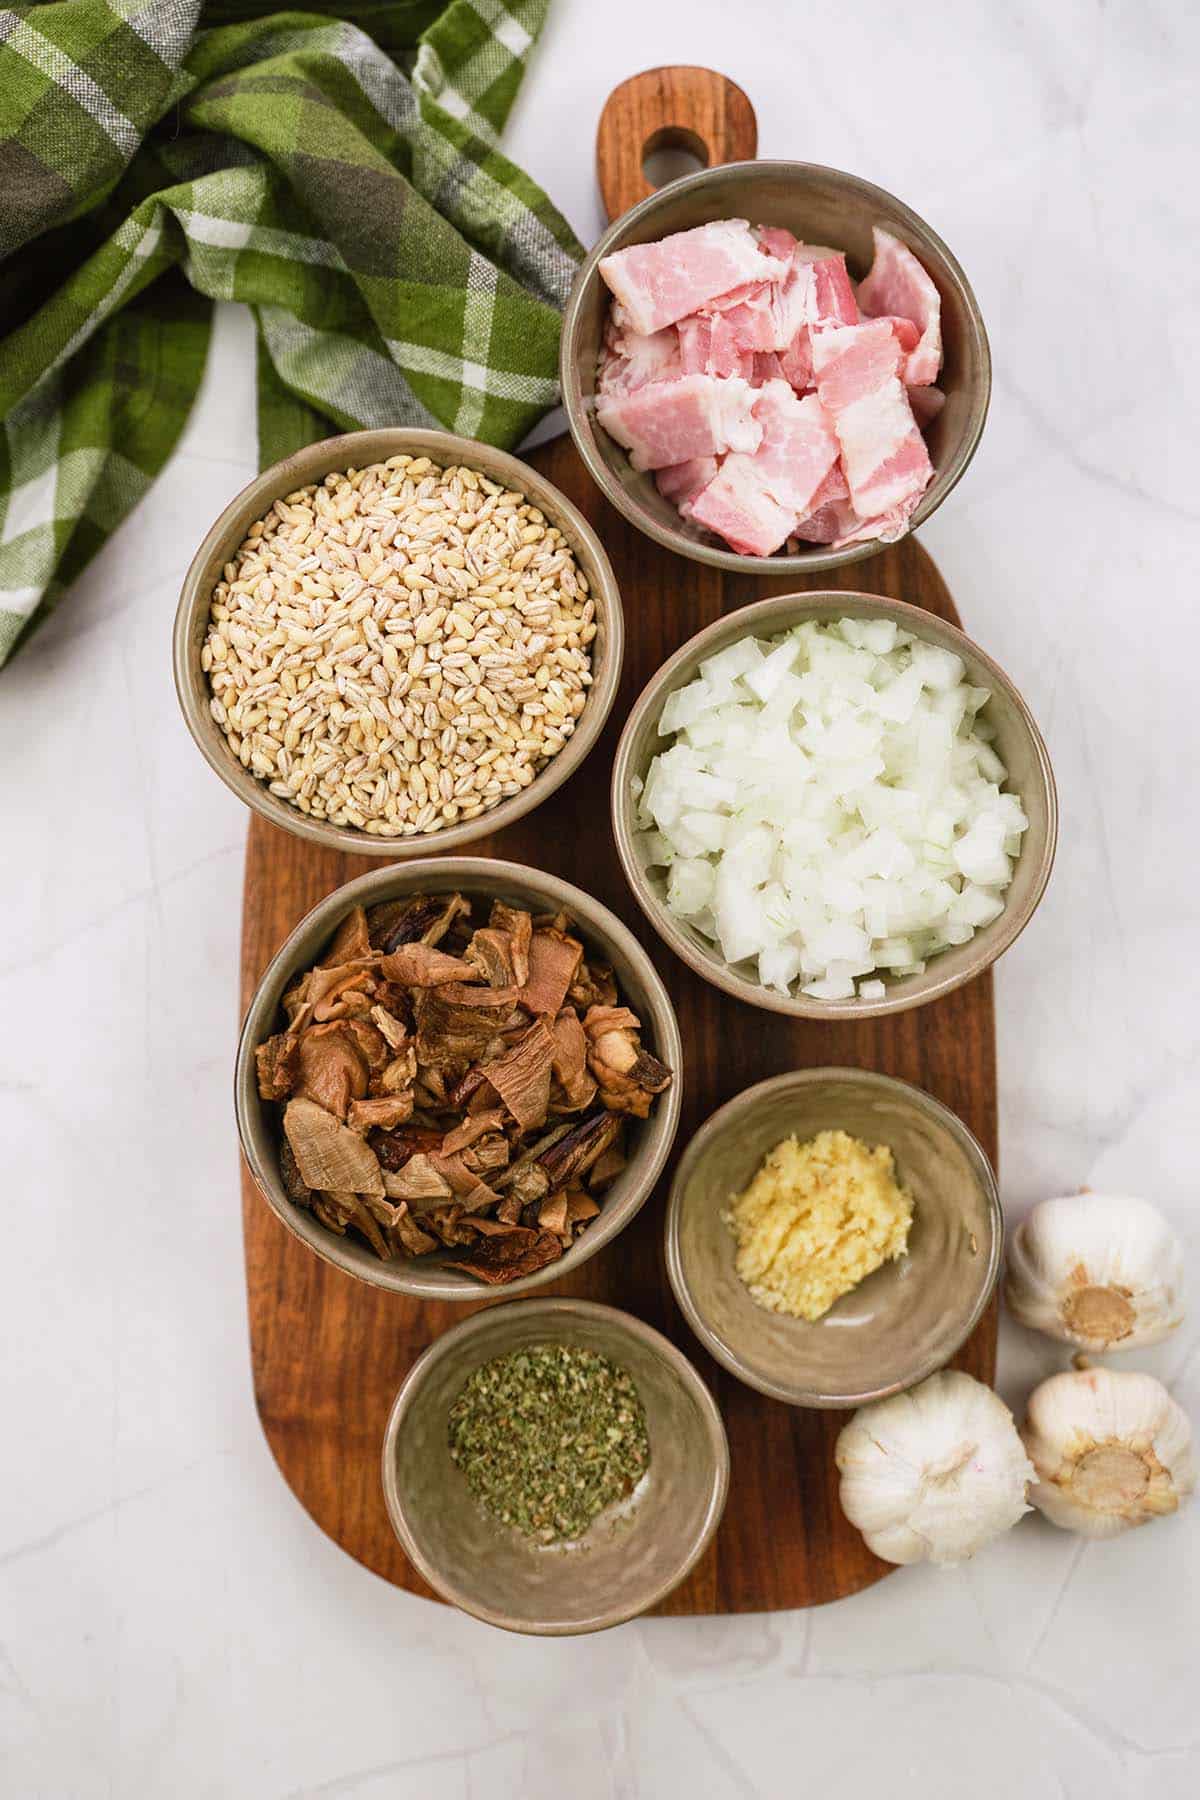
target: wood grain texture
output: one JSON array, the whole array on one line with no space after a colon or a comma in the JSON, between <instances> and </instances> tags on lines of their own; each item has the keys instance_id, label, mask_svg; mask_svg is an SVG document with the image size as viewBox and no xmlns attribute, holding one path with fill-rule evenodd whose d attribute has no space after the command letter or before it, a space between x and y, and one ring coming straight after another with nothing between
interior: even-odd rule
<instances>
[{"instance_id":1,"label":"wood grain texture","mask_svg":"<svg viewBox=\"0 0 1200 1800\"><path fill-rule=\"evenodd\" d=\"M755 158L757 146L757 125L752 105L743 90L725 76L700 66L669 66L645 71L626 80L612 92L601 114L597 135L597 172L601 195L610 221L616 218L654 191L642 169L646 153L665 147L691 149L707 167Z\"/></svg>"},{"instance_id":2,"label":"wood grain texture","mask_svg":"<svg viewBox=\"0 0 1200 1800\"><path fill-rule=\"evenodd\" d=\"M695 977L659 943L624 886L608 824L608 782L615 741L633 698L669 653L718 615L772 592L795 591L795 579L731 575L676 560L635 531L598 495L569 440L561 439L530 457L588 515L613 561L626 609L628 645L621 691L602 739L581 770L535 813L470 850L539 865L583 886L619 914L645 944L673 995L686 1048L679 1150L712 1110L743 1088L788 1067L843 1063L885 1071L931 1091L962 1117L996 1161L996 1110L992 992L990 974L923 1009L892 1017L827 1025L789 1019L738 1003ZM391 1582L426 1596L430 1591L410 1569L388 1525L379 1478L380 1446L391 1401L414 1357L468 1307L414 1301L360 1284L320 1261L281 1227L243 1170L243 1200L251 1348L258 1410L283 1476L316 1522L352 1556ZM689 1332L670 1294L663 1265L661 1227L669 1174L626 1231L554 1292L583 1295L631 1310L662 1330L696 1362L723 1409L732 1451L732 1485L725 1519L704 1561L659 1610L677 1614L774 1610L822 1603L856 1591L889 1572L840 1515L832 1451L845 1415L794 1410L745 1388L707 1358ZM242 985L243 1008L272 954L305 912L334 887L371 866L368 859L324 852L253 818L246 861ZM957 622L952 601L927 554L910 538L840 575L812 578L808 586L868 590L903 598ZM995 1302L957 1362L986 1381L994 1373Z\"/></svg>"}]
</instances>

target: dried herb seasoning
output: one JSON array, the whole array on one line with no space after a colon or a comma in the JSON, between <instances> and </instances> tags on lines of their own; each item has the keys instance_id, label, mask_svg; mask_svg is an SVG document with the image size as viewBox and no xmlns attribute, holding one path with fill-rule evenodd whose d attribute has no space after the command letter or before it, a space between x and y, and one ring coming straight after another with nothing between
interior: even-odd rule
<instances>
[{"instance_id":1,"label":"dried herb seasoning","mask_svg":"<svg viewBox=\"0 0 1200 1800\"><path fill-rule=\"evenodd\" d=\"M579 1538L603 1508L628 1496L648 1467L650 1454L644 1407L629 1372L591 1350L551 1343L509 1353L474 1370L451 1407L449 1418L449 1453L478 1500L500 1521L545 1544Z\"/></svg>"}]
</instances>

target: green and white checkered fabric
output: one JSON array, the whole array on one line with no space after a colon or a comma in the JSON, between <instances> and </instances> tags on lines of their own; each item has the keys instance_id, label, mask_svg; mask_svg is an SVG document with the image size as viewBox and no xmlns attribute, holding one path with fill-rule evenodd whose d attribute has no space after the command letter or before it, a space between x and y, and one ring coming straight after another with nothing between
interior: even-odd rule
<instances>
[{"instance_id":1,"label":"green and white checkered fabric","mask_svg":"<svg viewBox=\"0 0 1200 1800\"><path fill-rule=\"evenodd\" d=\"M263 465L332 430L396 424L434 424L509 447L555 402L560 313L582 249L548 198L496 148L549 0L366 0L329 15L269 11L234 0L62 0L0 13L0 663L28 635L154 479L178 439L204 368L212 299L240 300L254 308L258 334L259 459Z\"/></svg>"}]
</instances>

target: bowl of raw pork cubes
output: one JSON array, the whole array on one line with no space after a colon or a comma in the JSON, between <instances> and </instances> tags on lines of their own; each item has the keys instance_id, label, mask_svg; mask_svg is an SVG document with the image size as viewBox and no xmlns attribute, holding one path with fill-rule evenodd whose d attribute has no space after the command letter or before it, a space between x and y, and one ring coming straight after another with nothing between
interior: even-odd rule
<instances>
[{"instance_id":1,"label":"bowl of raw pork cubes","mask_svg":"<svg viewBox=\"0 0 1200 1800\"><path fill-rule=\"evenodd\" d=\"M990 354L983 320L962 268L938 235L900 200L865 180L817 164L757 160L705 170L660 189L617 221L599 241L579 272L566 310L560 355L563 396L573 437L594 479L622 515L666 548L717 567L743 572L813 573L857 560L902 537L932 514L963 476L982 434L991 390Z\"/></svg>"}]
</instances>

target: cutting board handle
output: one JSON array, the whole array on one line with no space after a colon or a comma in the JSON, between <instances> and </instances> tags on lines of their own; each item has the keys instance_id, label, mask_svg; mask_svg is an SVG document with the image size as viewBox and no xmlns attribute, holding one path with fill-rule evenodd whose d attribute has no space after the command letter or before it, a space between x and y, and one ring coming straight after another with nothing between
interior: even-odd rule
<instances>
[{"instance_id":1,"label":"cutting board handle","mask_svg":"<svg viewBox=\"0 0 1200 1800\"><path fill-rule=\"evenodd\" d=\"M647 70L624 81L612 92L601 113L597 133L597 168L600 191L610 222L655 191L642 170L646 154L662 148L686 148L701 158L704 166L754 159L757 149L757 122L751 102L741 88L720 73L703 67L676 65Z\"/></svg>"}]
</instances>

